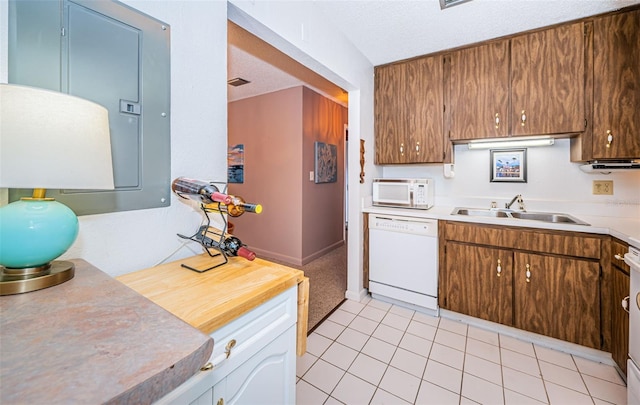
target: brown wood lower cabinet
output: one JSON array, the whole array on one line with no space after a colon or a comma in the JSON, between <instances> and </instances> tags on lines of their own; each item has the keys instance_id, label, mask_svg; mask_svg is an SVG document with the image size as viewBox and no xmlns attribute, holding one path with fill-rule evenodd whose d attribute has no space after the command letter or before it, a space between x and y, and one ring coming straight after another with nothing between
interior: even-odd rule
<instances>
[{"instance_id":1,"label":"brown wood lower cabinet","mask_svg":"<svg viewBox=\"0 0 640 405\"><path fill-rule=\"evenodd\" d=\"M576 233L523 228L502 227L454 222L442 221L441 244L440 286L439 303L441 308L598 349L604 348L601 333L601 298L600 287L601 263L595 252L599 252L603 237L586 234L582 237ZM579 257L580 252L587 252L584 257Z\"/></svg>"},{"instance_id":2,"label":"brown wood lower cabinet","mask_svg":"<svg viewBox=\"0 0 640 405\"><path fill-rule=\"evenodd\" d=\"M612 358L624 373L626 373L629 344L629 314L622 306L622 300L628 300L630 293L630 269L623 259L624 254L628 251L628 245L614 238L611 245L612 247L612 253L611 262L612 266L611 299L611 348Z\"/></svg>"},{"instance_id":3,"label":"brown wood lower cabinet","mask_svg":"<svg viewBox=\"0 0 640 405\"><path fill-rule=\"evenodd\" d=\"M594 348L600 348L600 315L599 262L561 257L514 252L514 309L515 327L548 336Z\"/></svg>"},{"instance_id":4,"label":"brown wood lower cabinet","mask_svg":"<svg viewBox=\"0 0 640 405\"><path fill-rule=\"evenodd\" d=\"M624 299L629 297L630 287L630 275L619 269L614 269L612 280L613 301L612 318L612 340L611 349L612 357L621 370L626 374L627 363L629 344L629 315L623 308L621 304Z\"/></svg>"},{"instance_id":5,"label":"brown wood lower cabinet","mask_svg":"<svg viewBox=\"0 0 640 405\"><path fill-rule=\"evenodd\" d=\"M483 319L513 326L512 295L512 252L508 250L483 247L452 242L447 245L447 256L455 260L447 260L445 273L447 289L446 296L446 305L447 309Z\"/></svg>"}]
</instances>

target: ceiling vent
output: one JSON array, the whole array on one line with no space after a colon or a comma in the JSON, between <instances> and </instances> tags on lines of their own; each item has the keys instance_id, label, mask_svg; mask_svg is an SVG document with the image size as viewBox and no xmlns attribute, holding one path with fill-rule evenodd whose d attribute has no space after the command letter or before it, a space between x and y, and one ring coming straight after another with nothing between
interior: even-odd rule
<instances>
[{"instance_id":1,"label":"ceiling vent","mask_svg":"<svg viewBox=\"0 0 640 405\"><path fill-rule=\"evenodd\" d=\"M235 87L241 86L247 84L251 82L242 78L236 77L238 78L235 78L228 80L228 84Z\"/></svg>"},{"instance_id":2,"label":"ceiling vent","mask_svg":"<svg viewBox=\"0 0 640 405\"><path fill-rule=\"evenodd\" d=\"M450 7L464 3L469 1L471 0L440 0L440 5L441 9L449 8Z\"/></svg>"}]
</instances>

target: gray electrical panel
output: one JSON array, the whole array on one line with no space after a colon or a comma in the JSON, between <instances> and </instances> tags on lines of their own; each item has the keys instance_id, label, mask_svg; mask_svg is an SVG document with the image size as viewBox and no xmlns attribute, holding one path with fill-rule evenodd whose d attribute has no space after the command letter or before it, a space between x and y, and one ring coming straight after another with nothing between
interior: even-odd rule
<instances>
[{"instance_id":1,"label":"gray electrical panel","mask_svg":"<svg viewBox=\"0 0 640 405\"><path fill-rule=\"evenodd\" d=\"M102 105L109 111L115 191L47 190L47 195L67 205L79 215L162 207L170 205L170 26L116 1L100 0L9 0L9 82L60 91L90 100ZM32 190L10 190L9 197L11 201L30 194Z\"/></svg>"}]
</instances>

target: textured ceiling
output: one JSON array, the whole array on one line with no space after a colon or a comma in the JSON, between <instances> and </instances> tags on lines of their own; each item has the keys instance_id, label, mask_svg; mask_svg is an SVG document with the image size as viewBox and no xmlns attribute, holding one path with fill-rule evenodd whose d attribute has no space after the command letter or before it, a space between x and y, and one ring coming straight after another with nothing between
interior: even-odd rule
<instances>
[{"instance_id":1,"label":"textured ceiling","mask_svg":"<svg viewBox=\"0 0 640 405\"><path fill-rule=\"evenodd\" d=\"M346 106L348 94L340 88L248 32L229 21L228 26L228 80L239 77L250 81L251 83L238 87L228 86L228 101L233 101L288 88L304 85Z\"/></svg>"},{"instance_id":2,"label":"textured ceiling","mask_svg":"<svg viewBox=\"0 0 640 405\"><path fill-rule=\"evenodd\" d=\"M474 0L441 10L438 0L392 0L376 1L314 0L313 4L328 17L328 22L338 27L350 40L375 66L451 48L597 14L640 3L640 0Z\"/></svg>"},{"instance_id":3,"label":"textured ceiling","mask_svg":"<svg viewBox=\"0 0 640 405\"><path fill-rule=\"evenodd\" d=\"M326 23L341 31L375 66L468 44L610 11L635 4L640 4L640 0L473 0L441 11L438 0L297 0L308 2L317 9L317 16L325 15ZM235 100L304 84L337 101L345 103L347 95L341 90L272 47L233 24L229 22L229 43L228 78L243 77L253 83L236 88L229 86L229 101Z\"/></svg>"}]
</instances>

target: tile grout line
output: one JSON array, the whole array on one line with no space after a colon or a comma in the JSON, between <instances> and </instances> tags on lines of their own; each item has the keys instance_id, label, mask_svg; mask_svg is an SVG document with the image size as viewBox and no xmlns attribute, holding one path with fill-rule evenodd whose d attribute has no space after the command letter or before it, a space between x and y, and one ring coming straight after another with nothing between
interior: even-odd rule
<instances>
[{"instance_id":1,"label":"tile grout line","mask_svg":"<svg viewBox=\"0 0 640 405\"><path fill-rule=\"evenodd\" d=\"M354 357L354 361L352 361L347 369L348 370L344 370L344 374L342 376L338 381L335 386L332 390L328 395L327 400L326 398L325 403L330 399L328 398L332 398L340 402L343 402L338 400L334 397L331 395L333 394L340 383L344 378L346 374L350 374L356 378L357 378L369 384L374 385L369 382L361 378L356 375L349 373L348 368L352 365L355 360L355 358ZM369 357L373 359L378 360L362 352L362 348L364 348L369 340L370 340L372 336L370 333L369 336L364 343L361 349L357 351L356 359L359 354ZM353 319L345 326L345 330L349 328L349 327L353 322L359 315L369 304L368 302L359 312L353 315L355 315ZM381 378L380 383L386 372L386 370L389 366L389 364L387 364L385 370L382 377ZM375 395L375 392L379 389L379 384L374 387L376 388L375 389L373 395ZM378 322L378 327L381 323L382 319L384 319L384 316L388 313L388 309L381 320L381 321ZM336 343L340 344L340 342L337 342L337 338L331 341L334 343ZM382 311L381 309L374 306L371 307ZM359 331L356 329L351 329L357 332L364 333ZM338 336L338 337L344 333L344 329ZM363 316L363 318L372 320L371 319ZM346 311L344 312L349 312L349 311L344 310ZM323 392L325 391L320 390ZM330 344L329 347L331 346Z\"/></svg>"},{"instance_id":2,"label":"tile grout line","mask_svg":"<svg viewBox=\"0 0 640 405\"><path fill-rule=\"evenodd\" d=\"M370 402L371 402L379 390L398 399L396 395L380 387L380 384L389 371L389 367L393 367L398 370L407 374L407 371L394 367L391 363L398 352L402 341L407 335L410 335L425 339L421 335L408 332L412 322L415 322L433 327L435 326L430 323L423 323L415 317L420 312L416 311L409 317L393 312L394 304L384 303L389 305L386 309L382 309L375 305L370 305L374 300L370 299L356 313L343 309L343 311L353 315L353 318L345 325L332 321L344 329L334 338L329 338L315 331L320 336L330 341L330 343L298 379L299 382L301 379L327 396L327 400L331 399L341 402L336 398L332 396L338 386L347 374L375 387ZM592 394L585 380L585 375L609 384L624 385L601 377L602 374L593 376L589 374L584 374L578 366L574 355L569 354L576 370L569 368L562 364L556 364L551 361L547 361L540 358L536 345L531 342L526 342L531 344L533 349L533 356L509 347L503 347L501 339L502 335L497 332L500 371L503 400L506 404L506 392L507 390L532 399L537 400L537 399L518 391L514 391L505 387L505 380L504 369L507 368L541 380L545 391L547 403L550 403L549 391L547 387L548 383L553 383L565 389L584 395L588 395L593 403L596 398ZM376 385L348 371L353 364L358 355L362 355L378 361L380 360L365 353L361 350L369 343L373 337L382 342L388 344L393 344L373 335L381 325L397 330L402 332L399 342L393 345L394 349L388 362L384 363L384 371L377 385ZM328 349L335 343L343 344L336 340L348 329L367 335L362 347L356 352L356 356L352 362L347 366L347 370L343 370L339 367L321 358L326 354ZM460 390L458 397L461 402L463 398L473 400L462 395L462 389L464 382L464 376L467 365L467 354L473 355L467 352L468 348L468 339L473 339L480 342L490 344L483 340L469 335L469 325L467 325L465 336L441 326L443 318L437 317L438 321L435 327L436 330L428 353L427 354L425 366L422 370L422 377L417 377L411 373L408 374L419 379L418 388L413 403L415 404L421 389L425 382L430 382L424 379L427 365L431 361L439 362L431 358L433 352L437 334L441 330L457 334L465 337L461 375ZM344 372L341 377L331 391L331 393L327 393L304 379L304 378L312 367L317 364L318 359L320 359ZM555 383L543 377L541 363L542 361L551 365L557 367L573 372L578 372L581 382L583 383L587 393L582 392L566 386L561 383ZM503 365L503 353L502 349L522 355L534 358L538 369L538 376ZM369 333L364 333L357 329L349 328L358 316L370 321L377 322L375 328ZM382 322L390 313L409 321L404 329L398 329L394 326ZM379 321L360 315L365 308L369 307L384 312ZM414 356L425 357L410 350L405 349ZM456 394L437 384L431 383L440 388ZM493 382L480 377L477 377L483 380L493 384ZM459 349L444 345L449 348L455 350ZM448 364L443 364L450 367Z\"/></svg>"},{"instance_id":3,"label":"tile grout line","mask_svg":"<svg viewBox=\"0 0 640 405\"><path fill-rule=\"evenodd\" d=\"M544 377L540 363L541 360L538 357L537 351L536 350L535 345L532 344L533 349L540 376L545 392L546 399L548 404L551 404L551 401L547 387L547 382Z\"/></svg>"}]
</instances>

